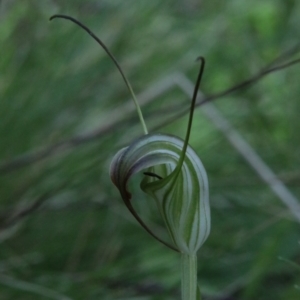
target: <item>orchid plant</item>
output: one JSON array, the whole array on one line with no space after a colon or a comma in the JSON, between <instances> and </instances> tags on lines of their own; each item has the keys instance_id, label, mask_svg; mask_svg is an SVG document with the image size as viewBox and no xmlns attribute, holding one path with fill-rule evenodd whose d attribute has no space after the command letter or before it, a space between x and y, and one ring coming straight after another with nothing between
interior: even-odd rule
<instances>
[{"instance_id":1,"label":"orchid plant","mask_svg":"<svg viewBox=\"0 0 300 300\"><path fill-rule=\"evenodd\" d=\"M209 194L207 174L200 159L194 150L188 144L191 130L197 94L206 62L203 57L199 57L200 69L193 94L190 111L186 135L184 140L171 135L148 132L141 110L130 83L116 59L106 46L90 29L74 18L64 15L54 15L49 19L60 18L70 20L86 31L106 52L118 69L134 101L140 121L143 127L144 135L134 141L127 147L121 149L115 154L110 167L110 178L119 191L126 206L142 227L157 240L172 249L180 253L182 258L182 266L181 270L182 278L182 300L195 300L201 298L199 287L197 287L197 252L209 235L211 222L210 217ZM127 185L133 175L144 170L144 177L140 185L141 189L154 199L170 236L172 244L167 243L155 234L145 223L133 207L131 200L132 196Z\"/></svg>"}]
</instances>

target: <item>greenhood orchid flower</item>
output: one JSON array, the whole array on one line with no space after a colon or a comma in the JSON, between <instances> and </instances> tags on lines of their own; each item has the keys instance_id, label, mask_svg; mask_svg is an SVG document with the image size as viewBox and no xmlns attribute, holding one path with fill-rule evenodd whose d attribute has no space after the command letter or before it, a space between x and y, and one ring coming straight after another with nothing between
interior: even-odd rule
<instances>
[{"instance_id":1,"label":"greenhood orchid flower","mask_svg":"<svg viewBox=\"0 0 300 300\"><path fill-rule=\"evenodd\" d=\"M199 58L202 63L197 82L195 87L186 137L184 141L175 136L163 134L146 134L135 141L127 147L122 149L114 156L110 169L110 175L113 182L119 190L122 198L127 207L142 226L152 235L161 241L143 222L135 211L131 203L131 195L128 189L128 181L134 174L144 170L153 170L156 172L143 172L146 176L141 183L141 189L155 199L158 208L164 220L172 241L179 252L187 254L195 254L205 241L210 233L210 214L208 181L206 173L201 161L194 150L188 144L192 122L194 107L197 96L198 89L204 68L204 58Z\"/></svg>"},{"instance_id":2,"label":"greenhood orchid flower","mask_svg":"<svg viewBox=\"0 0 300 300\"><path fill-rule=\"evenodd\" d=\"M184 146L184 142L179 137L163 134L149 134L143 136L135 141L129 146L119 151L115 156L112 162L110 170L111 179L120 191L123 200L128 208L142 225L143 227L147 226L140 219L134 210L130 202L131 195L127 188L127 184L131 176L138 172L154 167L159 166L156 176L146 176L141 184L141 189L154 198L166 224L172 240L178 251L188 254L195 254L207 238L210 231L210 212L208 196L208 182L205 170L200 160L194 150L189 145L183 155L182 150ZM184 155L184 160L180 163L180 158Z\"/></svg>"},{"instance_id":3,"label":"greenhood orchid flower","mask_svg":"<svg viewBox=\"0 0 300 300\"><path fill-rule=\"evenodd\" d=\"M182 253L182 299L189 300L199 299L201 293L197 293L197 284L196 253L206 240L210 232L210 214L208 181L205 169L200 159L194 150L188 145L197 95L205 64L204 58L199 57L201 64L192 99L188 125L185 140L172 135L153 133L149 134L141 111L130 84L117 61L102 41L84 25L72 17L61 15L55 15L49 19L59 18L67 19L77 24L97 41L113 61L120 72L133 98L145 135L132 142L129 146L118 151L112 161L110 168L110 176L113 183L117 187L126 206L132 214L145 230L162 243L176 251ZM143 171L145 176L140 185L142 190L154 199L165 223L173 245L167 243L154 234L137 213L131 202L131 194L127 184L134 174Z\"/></svg>"}]
</instances>

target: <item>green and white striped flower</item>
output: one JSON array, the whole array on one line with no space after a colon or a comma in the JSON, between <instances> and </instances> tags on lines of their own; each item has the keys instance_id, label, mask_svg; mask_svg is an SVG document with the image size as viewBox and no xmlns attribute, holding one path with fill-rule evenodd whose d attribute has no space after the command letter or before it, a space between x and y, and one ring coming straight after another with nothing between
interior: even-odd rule
<instances>
[{"instance_id":1,"label":"green and white striped flower","mask_svg":"<svg viewBox=\"0 0 300 300\"><path fill-rule=\"evenodd\" d=\"M162 215L176 249L182 253L191 254L195 254L208 237L210 230L210 214L208 184L207 176L204 168L199 158L193 149L188 145L185 155L182 153L184 145L184 141L174 136L162 134L149 134L143 136L135 141L128 147L123 149L116 154L112 162L110 170L111 179L120 191L122 198L126 205L143 227L146 227L134 210L130 201L131 195L127 187L129 179L136 173L151 168L156 176L145 176L140 188L155 199L159 210ZM185 159L181 162L182 155Z\"/></svg>"}]
</instances>

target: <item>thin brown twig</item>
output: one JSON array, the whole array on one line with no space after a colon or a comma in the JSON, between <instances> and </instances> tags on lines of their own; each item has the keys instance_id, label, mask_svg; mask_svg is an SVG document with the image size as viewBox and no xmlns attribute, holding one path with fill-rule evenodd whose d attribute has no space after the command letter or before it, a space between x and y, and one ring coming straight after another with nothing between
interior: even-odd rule
<instances>
[{"instance_id":1,"label":"thin brown twig","mask_svg":"<svg viewBox=\"0 0 300 300\"><path fill-rule=\"evenodd\" d=\"M300 63L300 58L293 60L286 63L265 69L261 71L252 77L246 80L245 80L238 84L224 91L211 95L207 96L206 98L196 104L199 106L214 100L228 95L236 91L254 84L255 83L267 75L281 70L289 67L294 65L298 63Z\"/></svg>"},{"instance_id":2,"label":"thin brown twig","mask_svg":"<svg viewBox=\"0 0 300 300\"><path fill-rule=\"evenodd\" d=\"M284 51L279 55L271 62L267 65L266 65L264 69L268 69L286 61L286 60L291 59L291 57L300 51L300 42L297 43L285 51Z\"/></svg>"},{"instance_id":3,"label":"thin brown twig","mask_svg":"<svg viewBox=\"0 0 300 300\"><path fill-rule=\"evenodd\" d=\"M36 200L35 201L24 208L11 210L8 212L2 213L2 215L0 223L0 231L5 230L14 225L18 223L22 220L28 215L37 210L42 204L48 198L47 195L42 195Z\"/></svg>"},{"instance_id":4,"label":"thin brown twig","mask_svg":"<svg viewBox=\"0 0 300 300\"><path fill-rule=\"evenodd\" d=\"M45 201L52 197L56 192L66 186L65 185L65 184L60 187L51 191L52 192L47 192L39 196L36 200L29 204L25 207L21 208L16 207L5 212L1 213L0 227L0 231L4 230L18 223L24 219L26 217L40 208Z\"/></svg>"},{"instance_id":5,"label":"thin brown twig","mask_svg":"<svg viewBox=\"0 0 300 300\"><path fill-rule=\"evenodd\" d=\"M95 130L84 135L78 135L66 140L61 141L50 146L42 149L23 154L16 157L6 162L0 163L0 173L8 173L26 166L36 162L41 161L47 158L67 151L77 147L81 145L97 139L105 134L107 134L118 126L120 122L116 122L113 126L103 126Z\"/></svg>"},{"instance_id":6,"label":"thin brown twig","mask_svg":"<svg viewBox=\"0 0 300 300\"><path fill-rule=\"evenodd\" d=\"M252 85L259 81L261 79L269 74L276 72L294 65L300 62L300 58L284 63L280 65L274 66L274 62L278 61L279 57L273 61L268 65L272 66L268 69L264 68L262 70L252 77L248 79L243 81L240 83L222 91L218 93L206 96L196 103L196 107L199 107L207 103L218 99L226 96L237 91ZM189 112L189 107L183 108L183 105L178 105L178 107L181 111L162 123L151 129L155 131L174 122L179 118L185 115ZM280 55L280 60L284 57ZM1 167L0 172L1 174Z\"/></svg>"},{"instance_id":7,"label":"thin brown twig","mask_svg":"<svg viewBox=\"0 0 300 300\"><path fill-rule=\"evenodd\" d=\"M73 137L62 141L40 150L36 150L28 153L20 155L8 161L0 163L0 174L5 174L16 170L31 164L36 163L52 156L66 152L88 142L93 141L111 132L121 124L124 120L123 119L113 124L105 125L87 134ZM196 103L196 108L207 103L223 97L254 84L264 77L272 73L285 69L298 63L300 63L300 58L275 66L273 64L286 58L286 53L295 54L299 49L299 47L295 47L290 51L282 54L268 64L269 68L264 68L253 76L229 88L215 94L209 95L200 101ZM155 128L160 128L167 124L171 123L187 113L190 109L184 109L169 120L158 126Z\"/></svg>"}]
</instances>

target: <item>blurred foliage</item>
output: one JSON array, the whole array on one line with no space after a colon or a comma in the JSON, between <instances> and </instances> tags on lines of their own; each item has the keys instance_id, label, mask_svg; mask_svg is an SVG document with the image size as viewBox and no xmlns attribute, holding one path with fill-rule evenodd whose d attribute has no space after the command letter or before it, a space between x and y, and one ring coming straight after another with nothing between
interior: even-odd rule
<instances>
[{"instance_id":1,"label":"blurred foliage","mask_svg":"<svg viewBox=\"0 0 300 300\"><path fill-rule=\"evenodd\" d=\"M193 61L201 54L207 58L207 66L202 85L203 92L209 94L223 90L260 70L281 53L299 43L300 2L295 0L160 1L106 0L67 1L47 0L1 0L0 7L0 166L22 155L44 149L60 142L70 140L67 146L59 148L55 154L21 167L0 168L0 270L0 299L121 299L126 300L179 299L179 256L158 244L141 229L126 210L108 176L109 162L116 151L143 132L135 114L124 115L123 110L129 95L117 69L95 42L75 25L63 20L47 21L55 13L68 14L78 18L99 35L119 60L137 93L141 93L153 83L177 71L183 72L194 81L197 71ZM222 135L203 115L200 108L196 112L191 141L207 169L211 185L212 229L211 235L199 254L199 279L205 299L254 299L259 300L300 299L300 291L294 287L300 282L300 273L277 257L281 256L296 263L300 263L299 238L299 225L284 206ZM215 104L274 171L296 197L300 198L300 178L299 65L268 76L255 85L218 100ZM147 122L154 126L164 122L169 113L179 105L188 105L188 98L174 89L155 99L143 109ZM161 236L166 235L152 203L141 193L136 206ZM70 138L83 136L113 121L112 111L118 122L96 138L79 144ZM164 127L160 131L184 136L187 120L186 116ZM39 205L24 218L18 212L40 200ZM12 216L17 216L12 224L5 225Z\"/></svg>"}]
</instances>

